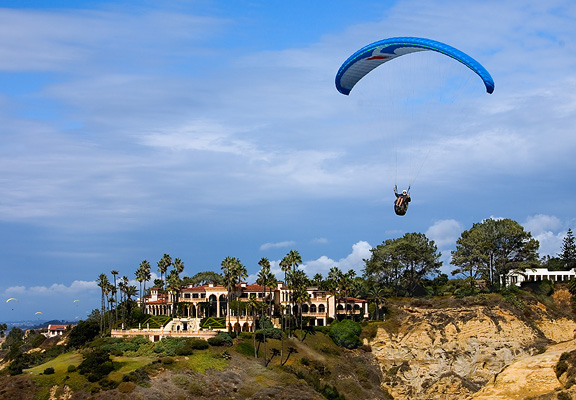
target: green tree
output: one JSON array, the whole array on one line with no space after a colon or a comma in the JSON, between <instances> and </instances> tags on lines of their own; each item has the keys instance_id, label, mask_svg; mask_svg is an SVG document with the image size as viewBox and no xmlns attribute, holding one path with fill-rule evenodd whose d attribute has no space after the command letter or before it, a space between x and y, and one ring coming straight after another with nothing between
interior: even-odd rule
<instances>
[{"instance_id":1,"label":"green tree","mask_svg":"<svg viewBox=\"0 0 576 400\"><path fill-rule=\"evenodd\" d=\"M200 272L191 277L183 277L183 284L186 285L199 286L210 283L218 284L222 284L223 280L222 275L216 272L210 271L203 271L205 272Z\"/></svg>"},{"instance_id":2,"label":"green tree","mask_svg":"<svg viewBox=\"0 0 576 400\"><path fill-rule=\"evenodd\" d=\"M564 262L565 269L568 270L576 267L576 240L571 229L568 229L566 236L563 239L562 251L558 255L560 259Z\"/></svg>"},{"instance_id":3,"label":"green tree","mask_svg":"<svg viewBox=\"0 0 576 400\"><path fill-rule=\"evenodd\" d=\"M426 276L438 273L441 264L439 260L441 255L437 250L437 246L422 233L407 233L401 238L389 240L372 250L372 259L366 260L365 275L383 284L392 286L397 296L401 290L410 296L414 296L418 289L422 287L422 281Z\"/></svg>"},{"instance_id":4,"label":"green tree","mask_svg":"<svg viewBox=\"0 0 576 400\"><path fill-rule=\"evenodd\" d=\"M480 223L475 223L469 231L465 231L458 240L456 250L452 252L452 263L460 270L474 269L474 276L480 276L488 282L496 286L505 285L506 275L511 271L523 271L527 268L535 268L538 264L537 252L539 245L538 241L532 238L531 234L525 231L521 225L510 219L487 219Z\"/></svg>"},{"instance_id":5,"label":"green tree","mask_svg":"<svg viewBox=\"0 0 576 400\"><path fill-rule=\"evenodd\" d=\"M566 264L561 258L557 257L552 257L549 255L545 255L540 259L540 263L543 268L547 268L550 271L559 271L566 270Z\"/></svg>"},{"instance_id":6,"label":"green tree","mask_svg":"<svg viewBox=\"0 0 576 400\"><path fill-rule=\"evenodd\" d=\"M89 342L93 340L99 333L99 326L98 317L99 316L95 315L96 318L90 318L90 317L86 320L79 321L77 325L71 330L68 339L68 347L75 348L79 348Z\"/></svg>"},{"instance_id":7,"label":"green tree","mask_svg":"<svg viewBox=\"0 0 576 400\"><path fill-rule=\"evenodd\" d=\"M371 250L371 257L365 261L365 265L364 274L367 279L372 279L386 290L386 295L391 296L391 295L398 296L401 290L401 265L397 250L396 251L398 239L389 239Z\"/></svg>"},{"instance_id":8,"label":"green tree","mask_svg":"<svg viewBox=\"0 0 576 400\"><path fill-rule=\"evenodd\" d=\"M7 324L3 323L1 324L0 325L0 338L3 338L5 336L5 332L6 332L8 328L7 329Z\"/></svg>"},{"instance_id":9,"label":"green tree","mask_svg":"<svg viewBox=\"0 0 576 400\"><path fill-rule=\"evenodd\" d=\"M351 320L346 320L335 322L330 325L329 335L338 346L344 347L349 349L353 349L359 347L362 343L360 337L362 330L360 324Z\"/></svg>"}]
</instances>

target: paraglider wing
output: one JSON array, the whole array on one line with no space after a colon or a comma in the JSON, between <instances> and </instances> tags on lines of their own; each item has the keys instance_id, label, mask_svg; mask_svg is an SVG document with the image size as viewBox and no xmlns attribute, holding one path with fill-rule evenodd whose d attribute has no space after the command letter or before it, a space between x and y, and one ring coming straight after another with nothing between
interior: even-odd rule
<instances>
[{"instance_id":1,"label":"paraglider wing","mask_svg":"<svg viewBox=\"0 0 576 400\"><path fill-rule=\"evenodd\" d=\"M460 62L465 65L477 74L483 80L487 93L491 94L494 90L494 81L486 69L479 63L471 57L459 50L441 42L423 38L409 37L398 37L381 40L364 47L356 52L344 62L337 73L335 82L337 90L344 95L348 95L357 82L361 80L364 76L377 67L384 63L403 55L415 52L431 50L444 54Z\"/></svg>"},{"instance_id":2,"label":"paraglider wing","mask_svg":"<svg viewBox=\"0 0 576 400\"><path fill-rule=\"evenodd\" d=\"M18 299L14 298L10 298L6 300L6 304L7 303L11 301L18 301Z\"/></svg>"},{"instance_id":3,"label":"paraglider wing","mask_svg":"<svg viewBox=\"0 0 576 400\"><path fill-rule=\"evenodd\" d=\"M42 314L42 312L36 312L35 315L40 314Z\"/></svg>"}]
</instances>

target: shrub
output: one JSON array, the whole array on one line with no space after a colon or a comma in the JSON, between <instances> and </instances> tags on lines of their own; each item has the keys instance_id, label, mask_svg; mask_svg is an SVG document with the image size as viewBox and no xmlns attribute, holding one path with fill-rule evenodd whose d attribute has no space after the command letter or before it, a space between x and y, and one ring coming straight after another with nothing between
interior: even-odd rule
<instances>
[{"instance_id":1,"label":"shrub","mask_svg":"<svg viewBox=\"0 0 576 400\"><path fill-rule=\"evenodd\" d=\"M226 332L220 332L215 336L213 337L208 339L208 343L213 346L232 346L233 344L233 340L231 336Z\"/></svg>"},{"instance_id":2,"label":"shrub","mask_svg":"<svg viewBox=\"0 0 576 400\"><path fill-rule=\"evenodd\" d=\"M128 382L124 381L126 382L121 382L118 386L118 391L122 393L132 393L136 385L132 382Z\"/></svg>"},{"instance_id":3,"label":"shrub","mask_svg":"<svg viewBox=\"0 0 576 400\"><path fill-rule=\"evenodd\" d=\"M53 367L47 367L44 371L43 373L46 375L54 374L55 372Z\"/></svg>"},{"instance_id":4,"label":"shrub","mask_svg":"<svg viewBox=\"0 0 576 400\"><path fill-rule=\"evenodd\" d=\"M209 344L206 340L195 338L191 339L188 339L187 344L191 349L200 350L208 349L209 348Z\"/></svg>"},{"instance_id":5,"label":"shrub","mask_svg":"<svg viewBox=\"0 0 576 400\"><path fill-rule=\"evenodd\" d=\"M188 344L187 344L183 346L177 349L176 348L175 354L178 356L188 356L193 354L193 348Z\"/></svg>"},{"instance_id":6,"label":"shrub","mask_svg":"<svg viewBox=\"0 0 576 400\"><path fill-rule=\"evenodd\" d=\"M176 350L182 347L186 344L186 339L178 338L166 337L161 340L154 345L154 352L168 356L173 356L177 355Z\"/></svg>"},{"instance_id":7,"label":"shrub","mask_svg":"<svg viewBox=\"0 0 576 400\"><path fill-rule=\"evenodd\" d=\"M144 368L139 368L133 371L128 374L123 375L122 380L124 382L132 382L141 386L149 386L150 378L148 372L146 371L146 367L142 367Z\"/></svg>"},{"instance_id":8,"label":"shrub","mask_svg":"<svg viewBox=\"0 0 576 400\"><path fill-rule=\"evenodd\" d=\"M267 339L275 339L279 340L282 338L282 334L283 334L282 330L277 328L268 328L264 329L256 330L257 340L263 341L265 336L266 338Z\"/></svg>"},{"instance_id":9,"label":"shrub","mask_svg":"<svg viewBox=\"0 0 576 400\"><path fill-rule=\"evenodd\" d=\"M361 324L350 320L344 320L339 322L333 323L330 327L329 335L335 343L339 346L344 347L349 349L353 349L359 347L362 343L360 336L362 332Z\"/></svg>"},{"instance_id":10,"label":"shrub","mask_svg":"<svg viewBox=\"0 0 576 400\"><path fill-rule=\"evenodd\" d=\"M241 342L236 345L236 351L241 354L245 356L253 357L254 355L254 351L255 351L254 347L251 343L247 342Z\"/></svg>"},{"instance_id":11,"label":"shrub","mask_svg":"<svg viewBox=\"0 0 576 400\"><path fill-rule=\"evenodd\" d=\"M171 357L165 357L161 359L163 365L169 365L174 364L174 359Z\"/></svg>"},{"instance_id":12,"label":"shrub","mask_svg":"<svg viewBox=\"0 0 576 400\"><path fill-rule=\"evenodd\" d=\"M219 347L217 346L222 346L226 345L226 342L223 337L216 336L208 339L207 342L209 345Z\"/></svg>"},{"instance_id":13,"label":"shrub","mask_svg":"<svg viewBox=\"0 0 576 400\"><path fill-rule=\"evenodd\" d=\"M88 374L88 380L91 382L96 382L104 377L114 370L112 362L107 351L99 348L85 354L84 359L78 367L79 373L84 375Z\"/></svg>"},{"instance_id":14,"label":"shrub","mask_svg":"<svg viewBox=\"0 0 576 400\"><path fill-rule=\"evenodd\" d=\"M67 372L75 372L77 368L76 367L75 365L69 365L67 368Z\"/></svg>"}]
</instances>

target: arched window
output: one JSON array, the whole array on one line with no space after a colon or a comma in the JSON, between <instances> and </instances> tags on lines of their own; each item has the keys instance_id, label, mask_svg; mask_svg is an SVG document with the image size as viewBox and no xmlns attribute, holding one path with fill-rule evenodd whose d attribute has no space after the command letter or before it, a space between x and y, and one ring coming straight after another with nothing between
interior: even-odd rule
<instances>
[{"instance_id":1,"label":"arched window","mask_svg":"<svg viewBox=\"0 0 576 400\"><path fill-rule=\"evenodd\" d=\"M323 313L325 312L325 306L324 304L320 304L318 307L318 312Z\"/></svg>"},{"instance_id":2,"label":"arched window","mask_svg":"<svg viewBox=\"0 0 576 400\"><path fill-rule=\"evenodd\" d=\"M302 307L302 313L307 313L309 312L309 308L307 304L303 304Z\"/></svg>"},{"instance_id":3,"label":"arched window","mask_svg":"<svg viewBox=\"0 0 576 400\"><path fill-rule=\"evenodd\" d=\"M312 313L316 313L317 311L317 306L314 304L313 303L310 307L310 312Z\"/></svg>"}]
</instances>

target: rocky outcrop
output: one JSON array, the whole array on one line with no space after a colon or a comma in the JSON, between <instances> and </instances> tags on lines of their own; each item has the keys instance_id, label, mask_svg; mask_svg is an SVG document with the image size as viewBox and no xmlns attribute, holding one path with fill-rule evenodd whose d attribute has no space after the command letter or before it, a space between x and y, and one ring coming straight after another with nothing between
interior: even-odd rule
<instances>
[{"instance_id":1,"label":"rocky outcrop","mask_svg":"<svg viewBox=\"0 0 576 400\"><path fill-rule=\"evenodd\" d=\"M395 319L395 323L389 322L379 329L375 338L370 341L373 353L377 358L385 375L384 386L397 399L467 399L491 381L508 366L518 360L543 352L547 344L574 338L576 323L565 318L553 320L549 319L528 322L507 309L497 306L474 306L436 309L420 307L404 307Z\"/></svg>"}]
</instances>

